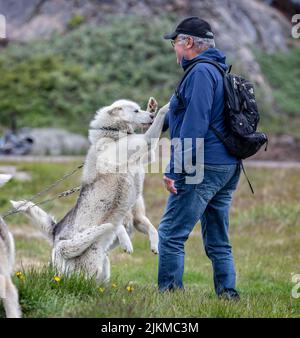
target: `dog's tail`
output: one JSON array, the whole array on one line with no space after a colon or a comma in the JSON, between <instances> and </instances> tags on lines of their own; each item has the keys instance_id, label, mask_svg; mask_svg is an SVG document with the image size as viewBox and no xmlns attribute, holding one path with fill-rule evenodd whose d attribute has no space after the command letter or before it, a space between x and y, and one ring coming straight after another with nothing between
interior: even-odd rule
<instances>
[{"instance_id":1,"label":"dog's tail","mask_svg":"<svg viewBox=\"0 0 300 338\"><path fill-rule=\"evenodd\" d=\"M25 213L36 225L40 227L44 235L52 242L53 242L53 233L56 222L53 217L48 214L43 210L34 204L34 203L26 201L11 201L11 203L15 209L16 209Z\"/></svg>"}]
</instances>

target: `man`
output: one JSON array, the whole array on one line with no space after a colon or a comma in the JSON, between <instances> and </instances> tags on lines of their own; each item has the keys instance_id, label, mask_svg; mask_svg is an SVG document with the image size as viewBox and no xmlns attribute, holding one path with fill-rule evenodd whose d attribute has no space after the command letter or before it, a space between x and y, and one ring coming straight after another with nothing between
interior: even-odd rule
<instances>
[{"instance_id":1,"label":"man","mask_svg":"<svg viewBox=\"0 0 300 338\"><path fill-rule=\"evenodd\" d=\"M228 236L229 216L232 195L238 184L240 173L240 165L238 159L230 155L224 146L210 127L210 125L226 136L226 132L223 112L224 104L223 78L219 70L214 65L207 63L197 63L188 74L179 87L178 96L173 95L170 101L170 107L165 123L164 130L169 129L171 141L176 138L182 141L188 138L192 140L192 158L194 163L196 146L195 139L204 139L204 173L202 182L194 184L187 184L186 177L191 175L183 169L180 174L176 168L178 151L172 147L170 163L164 177L164 181L166 188L170 193L165 211L159 226L159 254L158 285L160 291L183 289L184 255L184 245L195 224L200 220L202 229L202 235L206 253L212 263L214 278L214 286L217 295L221 298L239 300L239 295L235 288L236 277L233 258ZM223 69L227 70L224 53L215 48L214 36L208 23L197 17L189 17L180 22L173 33L164 35L164 39L170 39L177 58L177 62L185 70L194 62L198 60L216 60ZM182 156L186 155L183 146L182 151Z\"/></svg>"}]
</instances>

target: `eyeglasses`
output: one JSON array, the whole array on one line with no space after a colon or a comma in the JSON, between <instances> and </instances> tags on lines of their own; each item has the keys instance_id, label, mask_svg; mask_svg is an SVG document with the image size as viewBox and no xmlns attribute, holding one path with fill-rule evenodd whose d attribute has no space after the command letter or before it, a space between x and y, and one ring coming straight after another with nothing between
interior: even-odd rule
<instances>
[{"instance_id":1,"label":"eyeglasses","mask_svg":"<svg viewBox=\"0 0 300 338\"><path fill-rule=\"evenodd\" d=\"M176 40L171 40L171 44L174 49L176 43L185 39L178 39Z\"/></svg>"},{"instance_id":2,"label":"eyeglasses","mask_svg":"<svg viewBox=\"0 0 300 338\"><path fill-rule=\"evenodd\" d=\"M171 40L171 44L174 49L175 45L177 42L186 40L186 37L183 38L180 38L176 40L175 38L175 40Z\"/></svg>"}]
</instances>

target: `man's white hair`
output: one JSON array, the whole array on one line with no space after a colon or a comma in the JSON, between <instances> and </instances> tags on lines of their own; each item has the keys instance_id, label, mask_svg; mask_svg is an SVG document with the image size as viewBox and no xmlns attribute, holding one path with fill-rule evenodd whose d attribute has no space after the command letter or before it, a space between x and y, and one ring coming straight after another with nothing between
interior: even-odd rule
<instances>
[{"instance_id":1,"label":"man's white hair","mask_svg":"<svg viewBox=\"0 0 300 338\"><path fill-rule=\"evenodd\" d=\"M181 41L182 40L188 37L192 37L194 42L195 47L199 49L203 49L203 47L210 48L215 48L215 43L214 39L206 38L202 38L190 35L184 34L179 34L178 37Z\"/></svg>"}]
</instances>

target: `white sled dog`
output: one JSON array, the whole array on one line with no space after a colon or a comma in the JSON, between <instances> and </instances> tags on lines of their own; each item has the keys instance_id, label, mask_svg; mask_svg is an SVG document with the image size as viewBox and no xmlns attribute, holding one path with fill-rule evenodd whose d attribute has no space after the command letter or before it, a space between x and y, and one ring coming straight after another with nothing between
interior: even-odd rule
<instances>
[{"instance_id":1,"label":"white sled dog","mask_svg":"<svg viewBox=\"0 0 300 338\"><path fill-rule=\"evenodd\" d=\"M110 277L110 265L107 252L118 244L128 253L133 253L132 244L128 234L134 228L149 236L151 249L154 253L158 253L158 238L157 231L146 216L142 192L143 194L144 168L141 159L157 145L152 139L158 140L162 130L165 115L168 110L168 104L161 108L155 117L154 111L157 112L157 102L151 97L148 103L147 111L143 111L136 103L126 100L118 100L111 105L98 110L90 125L89 138L91 145L84 164L82 180L82 187L76 204L65 216L62 220L56 223L52 217L31 202L21 201L17 202L11 201L13 206L22 211L41 227L43 231L53 244L52 259L52 264L60 273L65 274L76 272L82 272L89 277L95 276L98 282L108 282ZM127 157L125 161L116 161L114 156L116 149L120 155L127 152ZM149 129L143 134L134 134L135 128L150 125Z\"/></svg>"},{"instance_id":2,"label":"white sled dog","mask_svg":"<svg viewBox=\"0 0 300 338\"><path fill-rule=\"evenodd\" d=\"M2 298L7 318L21 318L21 313L18 298L18 293L16 288L12 281L11 276L13 271L15 256L15 250L13 236L12 236L2 218L0 216L0 298ZM0 174L0 186L6 183L11 177L10 175L5 175Z\"/></svg>"}]
</instances>

